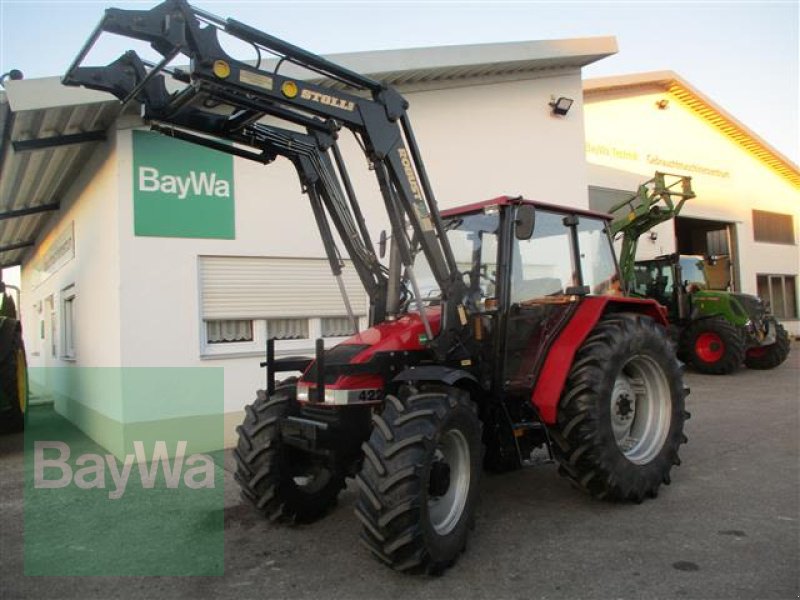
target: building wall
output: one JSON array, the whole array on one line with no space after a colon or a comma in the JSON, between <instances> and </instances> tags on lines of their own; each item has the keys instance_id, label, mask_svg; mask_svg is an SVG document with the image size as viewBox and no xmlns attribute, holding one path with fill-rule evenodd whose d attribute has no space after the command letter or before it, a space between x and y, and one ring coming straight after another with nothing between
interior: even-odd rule
<instances>
[{"instance_id":1,"label":"building wall","mask_svg":"<svg viewBox=\"0 0 800 600\"><path fill-rule=\"evenodd\" d=\"M681 216L723 221L734 224L738 254L740 287L743 292L755 294L757 290L756 274L794 275L796 283L800 258L797 242L800 237L800 193L792 184L677 100L661 90L653 89L649 91L592 93L584 104L587 158L590 165L590 186L634 190L636 175L642 183L658 170L692 176L696 198L687 202ZM789 245L758 242L754 241L752 209L792 215L795 229L795 245ZM641 240L640 259L675 251L673 223L659 225L657 241ZM790 321L785 324L795 334L800 333L798 321ZM666 109L659 109L655 103L663 99L669 100Z\"/></svg>"},{"instance_id":2,"label":"building wall","mask_svg":"<svg viewBox=\"0 0 800 600\"><path fill-rule=\"evenodd\" d=\"M108 425L122 418L122 407L119 395L119 381L112 376L82 389L70 375L71 367L120 367L122 359L120 341L120 266L119 259L118 160L115 135L111 133L108 140L98 146L61 202L61 209L51 217L33 252L22 265L21 274L23 291L22 312L32 391L41 398L55 401L56 409L96 439L111 448L114 427ZM65 300L74 294L75 359L65 358ZM48 309L52 297L53 315Z\"/></svg>"},{"instance_id":3,"label":"building wall","mask_svg":"<svg viewBox=\"0 0 800 600\"><path fill-rule=\"evenodd\" d=\"M118 132L119 175L121 362L124 366L224 366L228 443L233 439L233 426L239 423L244 405L252 401L256 390L264 387L265 371L258 366L261 352L221 358L200 355L202 330L198 272L198 256L325 257L308 201L302 194L294 168L283 158L268 166L234 158L236 240L141 237L134 236L132 131ZM579 71L540 79L409 92L410 114L427 169L441 206L454 206L507 194L582 207L588 206L583 148L583 120ZM377 185L362 153L349 133L341 132L341 145L374 242L387 223ZM577 99L567 117L553 117L548 104L552 95ZM313 351L313 339L304 350Z\"/></svg>"},{"instance_id":4,"label":"building wall","mask_svg":"<svg viewBox=\"0 0 800 600\"><path fill-rule=\"evenodd\" d=\"M447 207L483 200L501 195L521 195L532 200L581 207L588 207L585 164L582 153L584 140L581 80L579 71L567 74L514 82L490 84L407 94L411 106L410 113L426 164L440 204ZM552 96L576 99L568 115L561 117L552 115L549 105Z\"/></svg>"}]
</instances>

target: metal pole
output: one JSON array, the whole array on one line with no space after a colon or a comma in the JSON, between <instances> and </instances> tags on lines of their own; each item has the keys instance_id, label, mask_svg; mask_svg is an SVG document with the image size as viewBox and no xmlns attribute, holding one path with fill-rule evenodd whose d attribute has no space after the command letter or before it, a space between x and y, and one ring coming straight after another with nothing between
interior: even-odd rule
<instances>
[{"instance_id":1,"label":"metal pole","mask_svg":"<svg viewBox=\"0 0 800 600\"><path fill-rule=\"evenodd\" d=\"M325 399L325 375L324 346L324 341L321 337L316 340L316 378L317 402L323 403Z\"/></svg>"},{"instance_id":2,"label":"metal pole","mask_svg":"<svg viewBox=\"0 0 800 600\"><path fill-rule=\"evenodd\" d=\"M274 365L275 361L274 348L275 338L268 338L266 347L267 355L267 362L266 366L267 370L267 389L268 397L271 397L275 391L275 376Z\"/></svg>"},{"instance_id":3,"label":"metal pole","mask_svg":"<svg viewBox=\"0 0 800 600\"><path fill-rule=\"evenodd\" d=\"M406 275L411 283L415 294L416 302L420 315L422 321L429 341L433 340L433 336L432 329L426 314L417 282L412 266L406 266Z\"/></svg>"},{"instance_id":4,"label":"metal pole","mask_svg":"<svg viewBox=\"0 0 800 600\"><path fill-rule=\"evenodd\" d=\"M400 299L400 289L401 265L397 243L393 235L390 241L389 266L386 311L388 317L394 318L398 314Z\"/></svg>"},{"instance_id":5,"label":"metal pole","mask_svg":"<svg viewBox=\"0 0 800 600\"><path fill-rule=\"evenodd\" d=\"M358 321L353 312L341 273L335 275L336 280L344 303L347 314L353 325L355 334L359 331Z\"/></svg>"}]
</instances>

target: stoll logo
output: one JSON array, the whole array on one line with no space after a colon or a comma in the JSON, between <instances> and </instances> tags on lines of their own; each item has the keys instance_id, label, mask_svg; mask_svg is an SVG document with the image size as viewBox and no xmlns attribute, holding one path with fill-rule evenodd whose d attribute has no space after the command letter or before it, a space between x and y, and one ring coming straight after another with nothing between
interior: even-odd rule
<instances>
[{"instance_id":1,"label":"stoll logo","mask_svg":"<svg viewBox=\"0 0 800 600\"><path fill-rule=\"evenodd\" d=\"M231 186L229 181L219 178L216 173L189 171L188 176L182 177L178 175L162 174L157 168L150 166L138 166L138 191L143 192L159 192L163 194L175 195L181 200L185 199L190 192L195 196L205 196L223 198L230 198L230 193Z\"/></svg>"},{"instance_id":2,"label":"stoll logo","mask_svg":"<svg viewBox=\"0 0 800 600\"><path fill-rule=\"evenodd\" d=\"M133 441L134 454L127 454L121 466L113 455L83 454L77 457L71 466L68 462L71 454L69 446L62 441L36 441L34 445L34 489L51 489L64 488L72 484L81 489L95 488L108 489L108 499L115 500L122 498L127 488L133 467L136 461L142 488L154 489L161 466L165 488L177 489L182 481L185 487L191 489L214 488L214 461L209 455L195 454L185 457L187 441L177 441L173 460L170 464L166 441L155 441L149 467L143 441ZM45 469L61 471L58 478L45 478ZM58 451L58 456L45 458L45 451ZM107 486L106 469L110 480Z\"/></svg>"}]
</instances>

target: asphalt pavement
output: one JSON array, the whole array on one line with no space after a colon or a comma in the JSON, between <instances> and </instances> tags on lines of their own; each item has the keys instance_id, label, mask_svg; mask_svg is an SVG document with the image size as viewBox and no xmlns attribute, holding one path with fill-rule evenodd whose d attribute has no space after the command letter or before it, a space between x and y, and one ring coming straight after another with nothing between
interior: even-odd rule
<instances>
[{"instance_id":1,"label":"asphalt pavement","mask_svg":"<svg viewBox=\"0 0 800 600\"><path fill-rule=\"evenodd\" d=\"M268 524L241 502L232 475L233 463L228 452L225 458L225 575L214 577L27 577L23 575L23 458L21 434L0 438L0 597L7 598L461 598L800 598L800 459L798 452L800 377L800 345L795 341L788 362L772 372L743 370L724 378L686 373L691 392L686 406L693 414L685 429L690 443L681 449L682 465L673 470L672 485L663 487L658 497L638 505L599 502L582 495L557 475L554 465L542 465L503 475L484 475L477 523L467 550L456 565L440 578L399 575L373 560L358 541L359 524L353 514L356 491L352 482L341 496L338 507L320 523L291 527Z\"/></svg>"}]
</instances>

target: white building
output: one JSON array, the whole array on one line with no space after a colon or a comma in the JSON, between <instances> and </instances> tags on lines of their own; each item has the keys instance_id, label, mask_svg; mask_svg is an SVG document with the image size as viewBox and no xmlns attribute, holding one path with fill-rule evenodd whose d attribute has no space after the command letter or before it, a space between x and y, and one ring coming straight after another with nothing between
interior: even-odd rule
<instances>
[{"instance_id":1,"label":"white building","mask_svg":"<svg viewBox=\"0 0 800 600\"><path fill-rule=\"evenodd\" d=\"M657 170L691 176L696 198L688 201L679 217L656 228L657 239L640 242L639 258L671 253L731 256L732 266L731 286L734 290L755 294L769 301L774 313L781 319L789 332L800 335L798 316L798 272L800 257L797 244L800 222L800 174L798 167L675 72L658 72L587 80L584 85L584 106L591 207L605 211L614 203L629 196Z\"/></svg>"},{"instance_id":2,"label":"white building","mask_svg":"<svg viewBox=\"0 0 800 600\"><path fill-rule=\"evenodd\" d=\"M145 367L224 367L226 434L230 440L244 406L264 384L265 371L259 367L267 337L279 336L278 353L310 352L318 335L333 343L342 332L344 308L328 271L307 199L301 194L294 169L285 161L263 166L146 132L137 116L119 114L119 104L103 94L62 87L56 79L7 82L7 103L0 104L3 133L2 180L0 192L0 266L22 264L22 315L31 366ZM380 52L332 57L335 61L395 85L411 103L410 115L440 205L444 207L510 194L564 205L588 206L581 68L617 51L613 37ZM108 446L108 430L124 422L125 410L110 410L106 399L89 391L57 401L56 408L91 436ZM386 225L377 186L358 147L345 136L342 143L374 239ZM554 116L550 103L561 96L575 101L567 116ZM188 190L174 178L195 178L196 189ZM352 275L348 281L356 299L362 298ZM354 303L360 314L366 313L363 300Z\"/></svg>"}]
</instances>

